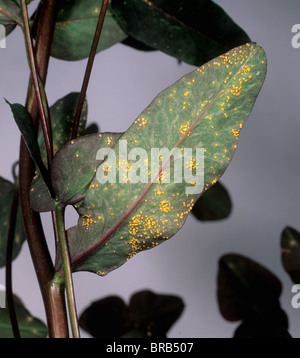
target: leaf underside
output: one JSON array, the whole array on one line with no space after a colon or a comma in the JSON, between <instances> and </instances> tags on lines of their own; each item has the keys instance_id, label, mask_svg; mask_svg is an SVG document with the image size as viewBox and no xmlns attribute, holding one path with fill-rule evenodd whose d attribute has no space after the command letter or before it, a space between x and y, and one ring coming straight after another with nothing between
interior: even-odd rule
<instances>
[{"instance_id":1,"label":"leaf underside","mask_svg":"<svg viewBox=\"0 0 300 358\"><path fill-rule=\"evenodd\" d=\"M99 148L108 147L116 140L113 136L106 136L104 143L90 145L87 137L86 142L87 149L81 153L82 144L86 139L81 138L66 146L66 155L63 146L54 159L52 174L52 184L62 206L78 202L75 207L80 215L77 225L67 230L73 271L85 270L104 275L123 264L139 252L156 246L174 235L183 225L189 212L200 195L216 183L227 167L236 149L240 131L252 108L263 83L266 71L266 59L263 49L253 42L236 48L207 63L193 72L185 76L157 96L112 147L116 156L115 167L107 159L97 164L96 156ZM178 154L175 161L171 158L171 172L178 163L184 168L197 172L197 179L177 181L167 180L166 156L157 173L151 173L151 148L165 148ZM187 149L202 148L204 153L204 175L197 171L197 167L201 167L201 161L193 157L186 161L183 154ZM126 182L126 176L135 175L137 161L140 165L140 171L146 172L147 182ZM127 153L143 148L145 157L137 159L123 158L124 152L121 146L127 144ZM98 174L114 172L118 180L114 182L99 183ZM85 170L81 171L78 162L85 165ZM204 182L204 187L198 190L198 183ZM62 184L62 178L71 178ZM72 155L71 146L75 149ZM150 180L151 174L155 180ZM77 141L81 143L77 148Z\"/></svg>"}]
</instances>

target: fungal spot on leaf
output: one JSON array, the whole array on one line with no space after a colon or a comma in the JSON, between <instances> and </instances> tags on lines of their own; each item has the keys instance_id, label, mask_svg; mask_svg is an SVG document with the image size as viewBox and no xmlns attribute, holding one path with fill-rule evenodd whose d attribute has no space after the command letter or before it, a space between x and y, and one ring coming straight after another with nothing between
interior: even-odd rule
<instances>
[{"instance_id":1,"label":"fungal spot on leaf","mask_svg":"<svg viewBox=\"0 0 300 358\"><path fill-rule=\"evenodd\" d=\"M83 215L82 220L82 226L83 226L87 229L85 230L89 230L90 226L90 224L94 223L93 222L93 218L92 220L91 215Z\"/></svg>"},{"instance_id":2,"label":"fungal spot on leaf","mask_svg":"<svg viewBox=\"0 0 300 358\"><path fill-rule=\"evenodd\" d=\"M173 209L173 208L169 200L164 200L160 202L160 211L163 212L167 213Z\"/></svg>"},{"instance_id":3,"label":"fungal spot on leaf","mask_svg":"<svg viewBox=\"0 0 300 358\"><path fill-rule=\"evenodd\" d=\"M188 137L190 134L190 122L188 121L187 120L186 124L181 125L179 129L179 133L183 135L185 135L185 133Z\"/></svg>"}]
</instances>

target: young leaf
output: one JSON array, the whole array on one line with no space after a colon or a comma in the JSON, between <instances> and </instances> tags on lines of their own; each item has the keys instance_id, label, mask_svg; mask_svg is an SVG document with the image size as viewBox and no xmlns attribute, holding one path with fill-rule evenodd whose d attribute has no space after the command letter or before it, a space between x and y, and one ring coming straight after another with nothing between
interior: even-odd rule
<instances>
[{"instance_id":1,"label":"young leaf","mask_svg":"<svg viewBox=\"0 0 300 358\"><path fill-rule=\"evenodd\" d=\"M53 139L53 150L54 154L65 144L71 140L75 116L77 105L79 99L80 93L76 92L72 92L67 95L56 101L50 108L51 123L52 127ZM88 105L87 100L85 100L80 119L78 131L78 136L82 134L86 125L88 110ZM41 148L41 154L44 161L46 161L46 150L44 146L44 140L42 131L40 129L39 133L38 138L39 147Z\"/></svg>"},{"instance_id":2,"label":"young leaf","mask_svg":"<svg viewBox=\"0 0 300 358\"><path fill-rule=\"evenodd\" d=\"M61 202L64 206L75 203L83 199L88 190L95 175L95 169L104 160L100 161L97 157L97 151L102 148L112 148L123 133L114 133L108 132L84 136L70 142L59 151L55 157L55 164L52 169L52 176L54 184L56 188L56 194ZM96 182L95 187L99 186Z\"/></svg>"},{"instance_id":3,"label":"young leaf","mask_svg":"<svg viewBox=\"0 0 300 358\"><path fill-rule=\"evenodd\" d=\"M281 318L281 313L279 299L282 290L281 283L277 277L266 268L254 261L241 255L235 254L228 254L221 257L219 261L218 282L218 288L217 295L220 311L224 318L230 321L245 320L253 319L255 317L260 319L265 316L271 316L275 317L277 313Z\"/></svg>"},{"instance_id":4,"label":"young leaf","mask_svg":"<svg viewBox=\"0 0 300 358\"><path fill-rule=\"evenodd\" d=\"M20 104L11 104L7 101L6 101L10 106L16 123L18 127L27 146L29 152L38 169L42 176L44 181L49 189L51 188L50 178L47 170L44 164L42 159L40 149L37 140L36 133L31 116L25 107Z\"/></svg>"},{"instance_id":5,"label":"young leaf","mask_svg":"<svg viewBox=\"0 0 300 358\"><path fill-rule=\"evenodd\" d=\"M58 149L71 140L72 132L79 95L77 92L72 92L55 102L50 108L51 121L53 138L53 149L54 155L58 150ZM41 212L54 210L54 202L49 190L40 174L38 172L33 181L30 193L30 197L31 207L36 211ZM88 106L87 101L85 101L81 115L78 131L78 135L82 134L86 125ZM44 143L44 139L42 131L40 129L38 136L38 142L41 153L41 157L45 163L47 159L46 149Z\"/></svg>"},{"instance_id":6,"label":"young leaf","mask_svg":"<svg viewBox=\"0 0 300 358\"><path fill-rule=\"evenodd\" d=\"M0 177L0 267L4 267L6 260L6 249L8 233L8 229L10 213L11 204L13 199L14 191L14 184L4 178ZM20 208L18 208L16 223L14 243L13 250L13 259L16 258L20 251L23 243L25 240L25 236Z\"/></svg>"},{"instance_id":7,"label":"young leaf","mask_svg":"<svg viewBox=\"0 0 300 358\"><path fill-rule=\"evenodd\" d=\"M120 337L125 338L165 338L168 331L180 316L184 307L182 300L176 296L156 294L147 290L135 293L130 299L129 306L120 298L115 296L108 297L92 303L81 315L79 321L81 327L95 338L116 338Z\"/></svg>"},{"instance_id":8,"label":"young leaf","mask_svg":"<svg viewBox=\"0 0 300 358\"><path fill-rule=\"evenodd\" d=\"M112 11L120 25L126 33L142 43L192 65L199 66L205 62L231 49L232 48L250 41L249 37L246 34L220 7L211 1L203 0L175 0L171 1L157 0L133 0L129 1L121 0L112 0L111 5Z\"/></svg>"},{"instance_id":9,"label":"young leaf","mask_svg":"<svg viewBox=\"0 0 300 358\"><path fill-rule=\"evenodd\" d=\"M0 24L5 26L5 34L0 33L0 42L3 38L2 39L2 35L6 36L13 31L17 24L22 22L21 10L19 4L18 5L15 1L9 0L0 0Z\"/></svg>"},{"instance_id":10,"label":"young leaf","mask_svg":"<svg viewBox=\"0 0 300 358\"><path fill-rule=\"evenodd\" d=\"M300 233L296 230L290 227L286 227L283 231L281 237L281 249L282 255L281 257L283 266L286 271L289 275L292 281L297 284L300 283Z\"/></svg>"},{"instance_id":11,"label":"young leaf","mask_svg":"<svg viewBox=\"0 0 300 358\"><path fill-rule=\"evenodd\" d=\"M220 220L228 217L231 211L232 205L230 197L225 187L218 181L198 199L192 209L192 213L198 220L203 221L209 221Z\"/></svg>"},{"instance_id":12,"label":"young leaf","mask_svg":"<svg viewBox=\"0 0 300 358\"><path fill-rule=\"evenodd\" d=\"M88 57L101 7L102 1L98 0L75 0L71 1L65 0L61 0L58 5L59 7L51 52L52 56L60 59L69 61L78 60ZM104 23L100 41L98 48L98 52L108 48L117 43L125 39L127 36L121 29L115 20L108 8Z\"/></svg>"},{"instance_id":13,"label":"young leaf","mask_svg":"<svg viewBox=\"0 0 300 358\"><path fill-rule=\"evenodd\" d=\"M47 328L43 322L37 318L33 317L30 313L24 306L20 299L18 297L14 296L15 305L16 309L16 315L17 315L21 338L46 338L48 332ZM13 333L11 327L9 313L7 308L5 309L0 309L0 338L13 338Z\"/></svg>"},{"instance_id":14,"label":"young leaf","mask_svg":"<svg viewBox=\"0 0 300 358\"><path fill-rule=\"evenodd\" d=\"M256 44L245 44L209 62L181 79L158 95L114 145L111 157L101 162L103 151L98 152L100 146L92 147L86 142L87 150L83 153L78 152L78 158L64 155L64 147L53 160L52 183L61 205L68 205L76 196L76 187L71 196L61 189L62 182L60 179L63 175L67 181L63 186L72 189L74 176L67 175L69 168L74 166L74 161L82 157L82 161L100 162L88 170L87 176L94 172L93 176L84 180L90 184L85 193L81 191L77 198L84 199L78 209L80 217L77 226L68 230L69 245L74 271L87 270L103 275L118 267L139 252L156 246L174 235L183 225L196 200L217 181L226 169L234 154L240 131L253 106L263 83L266 71L266 59L263 49ZM156 171L155 162L159 160L159 151L165 147L162 163ZM177 175L171 179L168 163ZM194 154L188 158L185 153L197 152L200 156ZM69 165L60 162L63 157L67 158ZM77 177L76 184L82 180ZM79 169L76 173L81 176ZM203 162L202 152L205 158Z\"/></svg>"}]
</instances>

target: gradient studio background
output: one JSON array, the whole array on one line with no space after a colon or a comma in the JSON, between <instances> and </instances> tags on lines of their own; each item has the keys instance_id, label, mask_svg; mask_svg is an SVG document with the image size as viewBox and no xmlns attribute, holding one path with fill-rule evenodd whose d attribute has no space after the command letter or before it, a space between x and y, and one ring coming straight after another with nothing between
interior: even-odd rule
<instances>
[{"instance_id":1,"label":"gradient studio background","mask_svg":"<svg viewBox=\"0 0 300 358\"><path fill-rule=\"evenodd\" d=\"M247 32L251 39L264 47L268 60L268 71L265 83L256 104L241 133L237 151L222 180L229 191L233 202L233 210L229 219L213 223L199 223L191 215L182 229L170 240L156 248L139 254L119 269L102 278L90 273L75 273L74 280L79 314L93 300L110 295L118 295L126 300L135 292L144 289L181 296L185 303L185 311L169 333L169 337L231 337L237 324L225 321L219 313L216 297L216 285L217 263L220 255L231 252L243 254L265 265L280 278L283 284L282 305L289 317L290 333L295 337L300 337L300 311L291 307L291 281L281 266L279 241L282 229L287 225L300 229L299 210L300 194L299 189L300 167L299 162L300 144L299 140L300 124L299 112L300 74L300 49L293 49L291 27L300 22L300 5L298 0L277 1L271 0L216 0L218 4ZM88 116L89 123L97 121L102 131L125 131L157 93L194 68L184 64L178 65L177 60L158 52L148 53L139 52L122 45L117 45L99 54L96 59L88 92L89 111ZM11 180L11 164L18 158L19 134L3 96L11 102L24 103L29 74L21 30L16 30L7 38L6 49L0 49L0 175ZM43 305L27 247L25 242L20 256L14 262L13 269L14 277L13 282L15 293L19 295L33 315L45 320ZM50 104L72 91L80 91L86 60L75 62L67 62L51 59L47 84L47 91ZM50 219L48 215L43 215L49 242L53 241ZM4 282L5 271L0 269L0 282ZM74 215L68 225L72 225L77 221Z\"/></svg>"}]
</instances>

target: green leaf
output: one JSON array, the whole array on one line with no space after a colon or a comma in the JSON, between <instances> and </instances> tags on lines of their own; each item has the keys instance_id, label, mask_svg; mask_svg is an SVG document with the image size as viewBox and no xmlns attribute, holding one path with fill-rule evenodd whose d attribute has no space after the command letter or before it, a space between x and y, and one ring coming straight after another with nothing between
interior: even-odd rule
<instances>
[{"instance_id":1,"label":"green leaf","mask_svg":"<svg viewBox=\"0 0 300 358\"><path fill-rule=\"evenodd\" d=\"M129 306L135 323L135 327L144 332L146 336L153 338L162 338L166 337L166 334L182 314L184 308L184 304L181 298L171 295L156 294L148 290L144 290L135 294L131 297Z\"/></svg>"},{"instance_id":2,"label":"green leaf","mask_svg":"<svg viewBox=\"0 0 300 358\"><path fill-rule=\"evenodd\" d=\"M241 255L235 254L228 254L221 257L219 261L218 284L217 296L220 310L224 318L230 321L248 320L266 317L276 320L278 315L280 322L282 319L282 312L280 308L279 298L282 290L281 283L277 277L265 267L254 261Z\"/></svg>"},{"instance_id":3,"label":"green leaf","mask_svg":"<svg viewBox=\"0 0 300 358\"><path fill-rule=\"evenodd\" d=\"M91 123L90 125L86 127L84 131L83 131L81 135L83 136L92 134L96 134L100 132L99 127L97 123Z\"/></svg>"},{"instance_id":4,"label":"green leaf","mask_svg":"<svg viewBox=\"0 0 300 358\"><path fill-rule=\"evenodd\" d=\"M7 101L6 101L9 105L13 114L16 123L19 129L26 144L31 157L35 163L41 174L45 183L46 183L48 188L51 188L50 178L47 170L44 164L42 159L40 150L37 139L36 133L31 116L27 110L23 105L19 104L11 104Z\"/></svg>"},{"instance_id":5,"label":"green leaf","mask_svg":"<svg viewBox=\"0 0 300 358\"><path fill-rule=\"evenodd\" d=\"M108 133L93 134L86 136L84 136L70 142L59 150L55 158L55 162L52 169L52 179L56 189L56 194L63 205L76 203L83 199L91 184L91 181L95 175L95 169L99 164L99 160L95 158L97 151L101 148L111 148L121 136L121 133ZM97 188L100 185L96 184Z\"/></svg>"},{"instance_id":6,"label":"green leaf","mask_svg":"<svg viewBox=\"0 0 300 358\"><path fill-rule=\"evenodd\" d=\"M50 108L51 123L52 127L53 139L53 150L54 154L65 144L70 141L72 137L72 133L78 101L80 96L80 92L72 92L67 95L56 101ZM85 100L82 111L79 124L78 133L78 137L82 134L86 125L88 110L88 105L87 100ZM41 152L43 160L46 161L47 156L46 151L44 144L44 140L42 131L40 129L39 133L38 138L39 147L41 148Z\"/></svg>"},{"instance_id":7,"label":"green leaf","mask_svg":"<svg viewBox=\"0 0 300 358\"><path fill-rule=\"evenodd\" d=\"M286 227L282 232L281 237L281 254L282 252L281 258L283 266L286 271L289 275L292 281L297 284L300 282L300 233L296 230L290 227Z\"/></svg>"},{"instance_id":8,"label":"green leaf","mask_svg":"<svg viewBox=\"0 0 300 358\"><path fill-rule=\"evenodd\" d=\"M79 322L80 327L82 328L92 336L96 338L105 338L120 337L131 328L132 322L127 304L119 297L115 296L111 296L94 302L80 315Z\"/></svg>"},{"instance_id":9,"label":"green leaf","mask_svg":"<svg viewBox=\"0 0 300 358\"><path fill-rule=\"evenodd\" d=\"M182 226L197 199L217 181L225 171L235 152L240 131L254 104L265 77L266 69L266 60L264 52L257 44L248 44L234 49L185 76L158 95L114 145L111 157L82 172L89 186L80 186L81 189L87 188L86 192L79 190L78 199L82 200L78 210L80 217L77 226L68 230L68 234L73 270L87 270L103 275L118 267L139 252L156 246L174 235ZM73 203L76 198L77 183L82 181L74 176L74 167L80 168L81 163L76 165L77 159L82 158L82 162L97 162L100 145L90 145L86 138L87 151L81 153L78 148L77 156L71 156L62 148L60 155L54 158L51 181L62 206ZM163 166L158 170L151 170L158 158L158 151L165 147L167 152L163 157ZM176 168L177 174L176 180L167 180L170 171L167 165L172 153L171 172ZM72 194L66 193L62 186L62 176L68 181L64 184ZM108 178L106 183L99 184L103 176ZM140 153L140 158L134 158L134 153ZM126 150L132 157L127 159ZM204 154L204 176L202 171ZM81 177L81 172L77 169L77 175ZM114 175L118 180L112 183ZM185 155L189 152L194 156Z\"/></svg>"},{"instance_id":10,"label":"green leaf","mask_svg":"<svg viewBox=\"0 0 300 358\"><path fill-rule=\"evenodd\" d=\"M20 299L18 297L14 296L15 305L18 322L21 338L46 338L48 333L47 328L43 322L37 318L33 317L30 313L24 306ZM13 338L13 333L11 327L10 321L9 312L7 308L0 309L0 338Z\"/></svg>"},{"instance_id":11,"label":"green leaf","mask_svg":"<svg viewBox=\"0 0 300 358\"><path fill-rule=\"evenodd\" d=\"M199 66L205 62L231 49L232 48L250 41L249 37L246 34L222 9L211 1L203 0L175 0L171 1L157 0L133 0L129 1L121 0L112 0L111 5L112 11L120 25L127 34L146 45L159 50L180 60L192 65Z\"/></svg>"},{"instance_id":12,"label":"green leaf","mask_svg":"<svg viewBox=\"0 0 300 358\"><path fill-rule=\"evenodd\" d=\"M180 316L184 307L182 300L176 296L156 294L147 290L136 293L132 296L128 305L120 298L116 296L110 296L92 303L80 316L79 323L82 328L96 338L111 338L115 337L130 338L165 338L167 332Z\"/></svg>"},{"instance_id":13,"label":"green leaf","mask_svg":"<svg viewBox=\"0 0 300 358\"><path fill-rule=\"evenodd\" d=\"M7 243L8 229L10 214L11 205L13 198L15 187L15 185L9 181L1 177L0 178L0 267L4 267L6 259L6 247ZM25 235L23 225L21 211L19 206L18 208L15 232L13 251L13 260L17 257L20 252L22 245L25 240Z\"/></svg>"},{"instance_id":14,"label":"green leaf","mask_svg":"<svg viewBox=\"0 0 300 358\"><path fill-rule=\"evenodd\" d=\"M6 36L13 31L16 26L18 23L22 23L22 19L20 6L14 1L10 0L0 0L0 24L5 26L5 34L0 33L0 42L3 38L2 39L2 35Z\"/></svg>"},{"instance_id":15,"label":"green leaf","mask_svg":"<svg viewBox=\"0 0 300 358\"><path fill-rule=\"evenodd\" d=\"M15 2L19 5L20 7L21 5L21 0L11 0ZM28 5L29 4L33 1L35 0L26 0L26 4Z\"/></svg>"},{"instance_id":16,"label":"green leaf","mask_svg":"<svg viewBox=\"0 0 300 358\"><path fill-rule=\"evenodd\" d=\"M73 127L75 118L75 115L80 94L76 92L72 92L55 102L50 108L50 112L53 138L53 149L54 155L58 150L58 149L71 140ZM38 172L33 181L30 193L30 197L31 207L36 211L41 212L54 210L54 201L47 186L46 186L42 177L41 177ZM86 125L88 106L87 101L85 101L82 111L78 131L78 136L82 134ZM38 136L38 143L41 153L41 157L45 163L47 160L47 155L42 130L40 130Z\"/></svg>"},{"instance_id":17,"label":"green leaf","mask_svg":"<svg viewBox=\"0 0 300 358\"><path fill-rule=\"evenodd\" d=\"M230 215L232 206L231 200L229 195L225 187L218 181L198 199L192 209L192 213L198 220L203 221L211 221L225 219Z\"/></svg>"},{"instance_id":18,"label":"green leaf","mask_svg":"<svg viewBox=\"0 0 300 358\"><path fill-rule=\"evenodd\" d=\"M75 0L71 1L65 0L61 0L58 5L59 7L51 53L53 57L60 59L69 61L78 60L88 57L101 7L102 1L98 0ZM102 31L101 38L98 47L98 52L104 50L125 39L127 36L121 29L115 20L108 8Z\"/></svg>"},{"instance_id":19,"label":"green leaf","mask_svg":"<svg viewBox=\"0 0 300 358\"><path fill-rule=\"evenodd\" d=\"M123 44L132 48L136 50L148 52L157 50L153 48L149 46L148 46L141 42L130 36L123 40L122 43Z\"/></svg>"}]
</instances>

